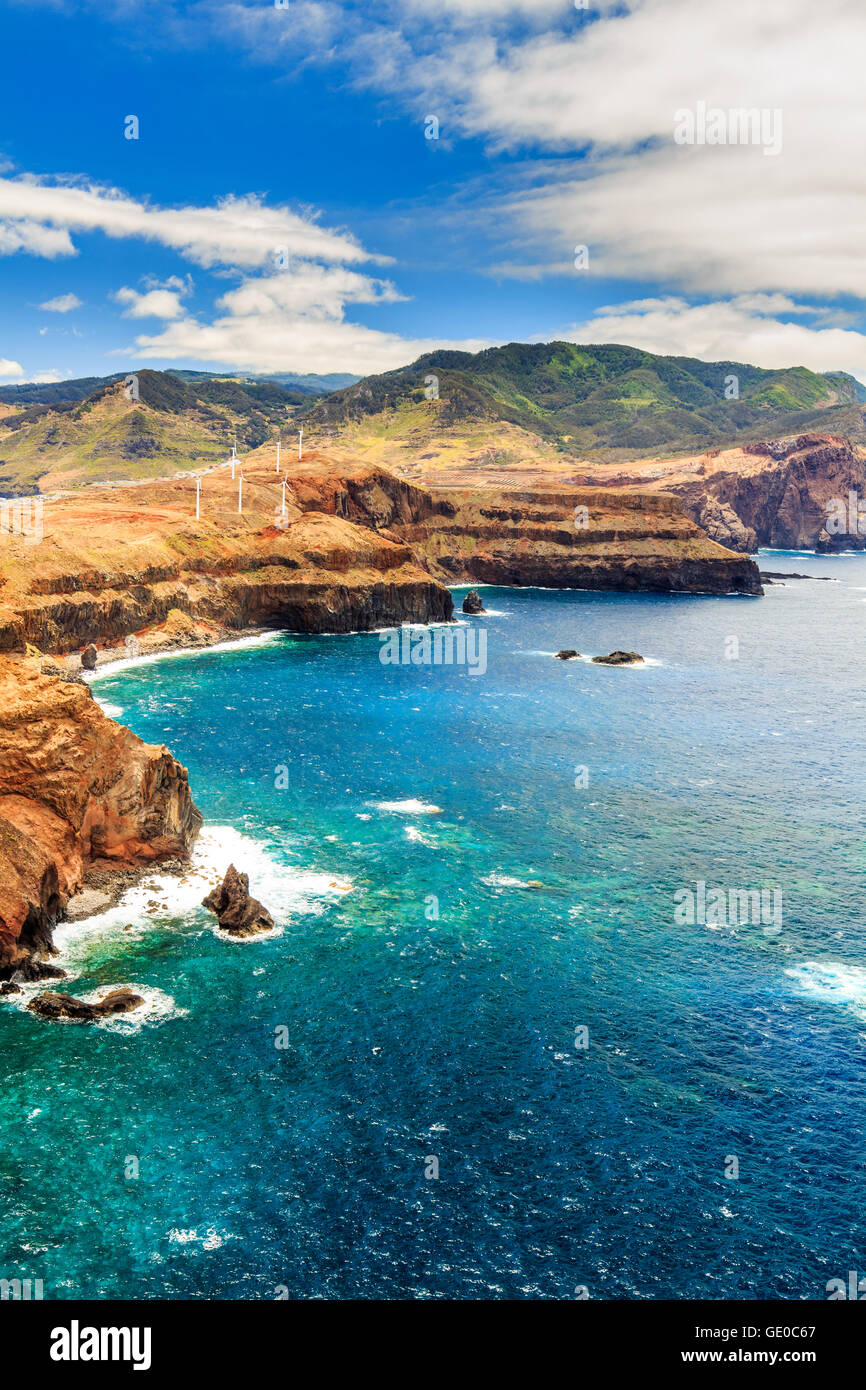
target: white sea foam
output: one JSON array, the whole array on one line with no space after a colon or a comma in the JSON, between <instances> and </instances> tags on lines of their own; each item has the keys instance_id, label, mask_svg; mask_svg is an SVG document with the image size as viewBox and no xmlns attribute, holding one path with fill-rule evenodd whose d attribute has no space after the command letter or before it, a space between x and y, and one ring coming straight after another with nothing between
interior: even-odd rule
<instances>
[{"instance_id":1,"label":"white sea foam","mask_svg":"<svg viewBox=\"0 0 866 1390\"><path fill-rule=\"evenodd\" d=\"M174 1228L169 1231L168 1238L170 1244L191 1245L199 1244L207 1250L220 1248L226 1240L236 1239L232 1233L212 1227L208 1227L200 1232L196 1229L188 1229Z\"/></svg>"},{"instance_id":2,"label":"white sea foam","mask_svg":"<svg viewBox=\"0 0 866 1390\"><path fill-rule=\"evenodd\" d=\"M808 995L828 1002L851 1007L862 1018L866 1018L866 969L834 961L807 961L799 965L786 969L785 973Z\"/></svg>"},{"instance_id":3,"label":"white sea foam","mask_svg":"<svg viewBox=\"0 0 866 1390\"><path fill-rule=\"evenodd\" d=\"M427 623L422 623L414 621L406 621L399 625L402 628L406 628L410 630L425 631L429 629L440 628L445 628L452 629L456 627L469 625L467 620L463 618L456 618L451 620L434 621Z\"/></svg>"},{"instance_id":4,"label":"white sea foam","mask_svg":"<svg viewBox=\"0 0 866 1390\"><path fill-rule=\"evenodd\" d=\"M415 826L411 825L405 827L405 833L410 842L423 844L429 847L434 847L437 842L435 838L425 833Z\"/></svg>"},{"instance_id":5,"label":"white sea foam","mask_svg":"<svg viewBox=\"0 0 866 1390\"><path fill-rule=\"evenodd\" d=\"M74 994L74 997L86 1003L97 1003L110 993L121 988L128 988L142 997L144 1003L128 1013L113 1015L90 1021L60 1018L49 1022L70 1026L86 1025L107 1031L127 1034L140 1031L143 1027L157 1024L186 1015L187 1011L178 1007L173 998L157 987L135 983L121 982ZM50 980L22 983L20 994L8 997L8 1001L23 1012L36 994L58 992L69 993L69 982L78 972L69 971L67 980Z\"/></svg>"},{"instance_id":6,"label":"white sea foam","mask_svg":"<svg viewBox=\"0 0 866 1390\"><path fill-rule=\"evenodd\" d=\"M494 872L481 878L481 882L490 887L497 888L517 888L522 889L539 887L538 881L524 881L512 876L505 875Z\"/></svg>"},{"instance_id":7,"label":"white sea foam","mask_svg":"<svg viewBox=\"0 0 866 1390\"><path fill-rule=\"evenodd\" d=\"M159 1024L171 1019L185 1016L188 1011L177 1006L173 998L157 987L133 983L127 986L144 999L144 1004L129 1013L110 1016L96 1021L94 1025L108 1032L123 1033L134 1033L147 1026ZM86 1002L95 1002L121 986L111 985L80 996Z\"/></svg>"},{"instance_id":8,"label":"white sea foam","mask_svg":"<svg viewBox=\"0 0 866 1390\"><path fill-rule=\"evenodd\" d=\"M90 683L135 667L148 665L164 660L203 655L266 645L275 641L284 634L278 631L268 631L240 638L228 640L208 646L168 649L135 657L121 658L101 665L92 671L83 671L82 675Z\"/></svg>"},{"instance_id":9,"label":"white sea foam","mask_svg":"<svg viewBox=\"0 0 866 1390\"><path fill-rule=\"evenodd\" d=\"M103 712L109 717L115 719L119 718L124 712L122 707L109 701L100 699L98 697L94 697L96 703Z\"/></svg>"},{"instance_id":10,"label":"white sea foam","mask_svg":"<svg viewBox=\"0 0 866 1390\"><path fill-rule=\"evenodd\" d=\"M442 808L432 803L425 803L417 799L407 799L400 801L384 801L367 803L381 811L398 814L436 814L442 812Z\"/></svg>"},{"instance_id":11,"label":"white sea foam","mask_svg":"<svg viewBox=\"0 0 866 1390\"><path fill-rule=\"evenodd\" d=\"M137 934L168 920L193 919L200 910L203 897L221 880L230 862L249 876L251 894L264 903L278 925L294 915L320 912L332 900L353 887L350 880L332 874L285 865L275 858L264 844L230 826L213 825L204 827L195 845L188 870L181 876L155 871L129 889L116 906L103 913L76 923L66 922L55 928L55 943L60 953L59 963L71 973L80 973L81 963L96 935L110 936L120 940L129 935L123 930L129 923Z\"/></svg>"}]
</instances>

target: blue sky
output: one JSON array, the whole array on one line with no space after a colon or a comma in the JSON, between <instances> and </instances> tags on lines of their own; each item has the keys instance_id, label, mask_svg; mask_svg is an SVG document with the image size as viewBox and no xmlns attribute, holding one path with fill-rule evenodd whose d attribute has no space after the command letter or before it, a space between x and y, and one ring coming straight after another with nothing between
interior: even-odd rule
<instances>
[{"instance_id":1,"label":"blue sky","mask_svg":"<svg viewBox=\"0 0 866 1390\"><path fill-rule=\"evenodd\" d=\"M731 0L722 8L684 0L643 0L585 8L571 0L397 0L358 5L332 0L196 0L0 1L4 83L0 136L0 381L52 378L175 365L217 369L367 372L398 366L437 344L474 348L510 340L630 341L656 351L854 372L866 382L862 263L864 115L859 90L866 17L856 1ZM676 115L703 104L723 112L745 107L778 114L778 141L678 142ZM139 139L123 138L129 115L139 119ZM440 138L425 138L435 114Z\"/></svg>"}]
</instances>

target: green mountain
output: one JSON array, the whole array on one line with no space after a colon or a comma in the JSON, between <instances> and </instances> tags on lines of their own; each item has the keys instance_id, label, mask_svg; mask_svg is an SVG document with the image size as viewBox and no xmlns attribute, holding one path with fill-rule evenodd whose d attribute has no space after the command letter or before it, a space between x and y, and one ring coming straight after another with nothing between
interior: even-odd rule
<instances>
[{"instance_id":1,"label":"green mountain","mask_svg":"<svg viewBox=\"0 0 866 1390\"><path fill-rule=\"evenodd\" d=\"M320 397L331 391L348 386L361 379L357 376L345 373L319 374L274 373L260 374L216 373L183 369L172 369L164 373L149 373L153 375L170 375L186 383L195 385L212 381L233 381L243 386L276 385L289 392L293 399L299 400L308 396ZM105 377L85 377L61 381L0 386L0 403L21 406L43 404L56 405L60 403L82 400L107 387L125 379L126 373L119 372Z\"/></svg>"},{"instance_id":2,"label":"green mountain","mask_svg":"<svg viewBox=\"0 0 866 1390\"><path fill-rule=\"evenodd\" d=\"M815 429L865 438L863 405L866 389L845 372L818 374L800 366L770 371L739 362L705 362L695 358L660 356L624 345L510 344L474 354L447 350L428 353L406 368L366 378L300 410L298 418L329 432L386 417L392 437L404 416L408 435L417 434L423 414L440 430L499 420L533 433L567 453L637 455L686 451Z\"/></svg>"},{"instance_id":3,"label":"green mountain","mask_svg":"<svg viewBox=\"0 0 866 1390\"><path fill-rule=\"evenodd\" d=\"M51 402L0 404L0 494L24 494L38 485L44 490L102 480L147 478L205 466L224 460L234 442L243 454L258 448L289 427L296 407L310 400L310 395L269 382L206 377L188 383L172 373L144 369L133 374L105 379L88 395Z\"/></svg>"},{"instance_id":4,"label":"green mountain","mask_svg":"<svg viewBox=\"0 0 866 1390\"><path fill-rule=\"evenodd\" d=\"M224 373L220 374L172 368L170 373L187 382L197 382L203 380L235 380L243 384L274 384L294 393L317 397L350 385L360 380L359 376L347 373L311 374L284 373L232 374Z\"/></svg>"}]
</instances>

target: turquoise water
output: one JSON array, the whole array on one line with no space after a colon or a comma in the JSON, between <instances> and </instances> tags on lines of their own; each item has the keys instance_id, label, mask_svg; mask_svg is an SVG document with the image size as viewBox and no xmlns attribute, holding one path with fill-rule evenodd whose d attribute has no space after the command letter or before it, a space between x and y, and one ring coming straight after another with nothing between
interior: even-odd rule
<instances>
[{"instance_id":1,"label":"turquoise water","mask_svg":"<svg viewBox=\"0 0 866 1390\"><path fill-rule=\"evenodd\" d=\"M191 882L146 888L124 908L60 935L74 993L131 982L145 990L148 1014L94 1027L41 1021L9 1003L0 1006L0 1276L43 1278L46 1297L304 1298L571 1298L584 1285L592 1298L824 1298L826 1281L866 1265L863 1140L866 1111L866 921L862 910L866 558L775 555L763 563L838 579L769 589L764 600L486 590L487 669L381 665L379 635L297 638L144 664L101 677L94 689L144 739L166 743L185 764L208 827ZM782 890L782 931L677 923L673 894L700 881L724 888ZM232 857L280 923L280 934L241 945L221 938L196 902ZM658 663L624 671L550 659L564 645L592 654L633 647Z\"/></svg>"}]
</instances>

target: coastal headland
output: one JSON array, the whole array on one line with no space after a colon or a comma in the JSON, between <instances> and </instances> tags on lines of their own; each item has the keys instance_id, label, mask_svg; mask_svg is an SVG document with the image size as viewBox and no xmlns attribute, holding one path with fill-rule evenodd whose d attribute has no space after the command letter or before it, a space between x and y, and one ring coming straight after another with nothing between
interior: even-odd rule
<instances>
[{"instance_id":1,"label":"coastal headland","mask_svg":"<svg viewBox=\"0 0 866 1390\"><path fill-rule=\"evenodd\" d=\"M0 536L0 975L8 977L51 949L51 929L75 894L99 879L101 887L149 864L186 857L201 823L184 769L166 748L147 745L100 711L80 673L82 652L95 665L120 656L211 645L267 628L336 633L452 620L454 604L447 585L468 582L701 593L761 593L755 562L721 547L683 514L678 499L595 488L538 490L503 495L500 489L430 490L378 466L342 464L315 452L287 473L277 471L274 451L262 448L242 464L144 482L95 486L41 498L37 530Z\"/></svg>"}]
</instances>

